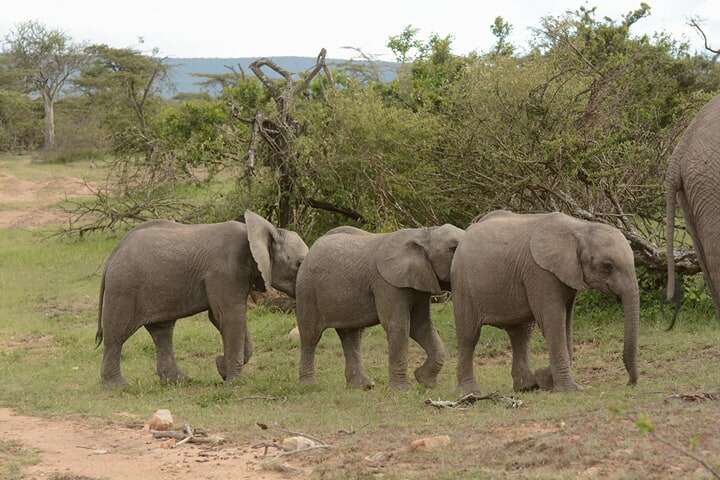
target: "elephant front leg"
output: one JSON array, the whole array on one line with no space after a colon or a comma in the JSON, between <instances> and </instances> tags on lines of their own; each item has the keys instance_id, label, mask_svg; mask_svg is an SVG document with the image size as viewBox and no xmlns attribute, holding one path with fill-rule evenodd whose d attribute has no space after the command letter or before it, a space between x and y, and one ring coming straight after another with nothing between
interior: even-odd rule
<instances>
[{"instance_id":1,"label":"elephant front leg","mask_svg":"<svg viewBox=\"0 0 720 480\"><path fill-rule=\"evenodd\" d=\"M550 359L550 369L552 380L552 387L554 391L575 391L580 389L572 377L571 372L571 361L568 349L565 311L563 307L562 309L553 309L551 314L548 312L544 314L542 320L544 327L545 338L548 344ZM537 376L543 376L544 372L540 369ZM547 380L541 379L542 383L547 384Z\"/></svg>"},{"instance_id":2,"label":"elephant front leg","mask_svg":"<svg viewBox=\"0 0 720 480\"><path fill-rule=\"evenodd\" d=\"M346 363L345 374L348 387L357 388L368 390L374 388L374 383L366 374L363 367L360 349L362 329L342 329L338 328L336 331L341 340Z\"/></svg>"},{"instance_id":3,"label":"elephant front leg","mask_svg":"<svg viewBox=\"0 0 720 480\"><path fill-rule=\"evenodd\" d=\"M513 353L511 374L513 379L513 388L516 392L533 390L538 388L538 383L534 375L530 369L529 360L529 345L533 326L532 322L505 328L510 338Z\"/></svg>"},{"instance_id":4,"label":"elephant front leg","mask_svg":"<svg viewBox=\"0 0 720 480\"><path fill-rule=\"evenodd\" d=\"M414 375L417 381L426 387L431 388L435 387L437 383L437 378L443 366L445 357L445 348L442 340L433 326L430 317L430 304L429 300L419 305L414 309L410 327L410 337L414 339L423 349L426 353L427 357L424 363L414 371Z\"/></svg>"},{"instance_id":5,"label":"elephant front leg","mask_svg":"<svg viewBox=\"0 0 720 480\"><path fill-rule=\"evenodd\" d=\"M246 307L245 302L223 303L224 296L216 300L211 297L211 309L210 318L219 330L223 341L223 355L216 357L216 365L219 373L225 381L230 381L240 376L246 357L245 347L247 340ZM235 295L235 298L246 298L246 296Z\"/></svg>"},{"instance_id":6,"label":"elephant front leg","mask_svg":"<svg viewBox=\"0 0 720 480\"><path fill-rule=\"evenodd\" d=\"M177 365L173 347L173 335L175 320L172 321L154 324L150 324L145 326L152 338L156 348L156 365L157 373L162 383L175 383L185 381L189 378L179 369Z\"/></svg>"},{"instance_id":7,"label":"elephant front leg","mask_svg":"<svg viewBox=\"0 0 720 480\"><path fill-rule=\"evenodd\" d=\"M402 390L407 390L409 387L407 376L407 356L409 339L410 321L410 315L409 308L405 305L397 304L384 313L380 313L380 321L386 332L389 354L389 384L391 388Z\"/></svg>"}]
</instances>

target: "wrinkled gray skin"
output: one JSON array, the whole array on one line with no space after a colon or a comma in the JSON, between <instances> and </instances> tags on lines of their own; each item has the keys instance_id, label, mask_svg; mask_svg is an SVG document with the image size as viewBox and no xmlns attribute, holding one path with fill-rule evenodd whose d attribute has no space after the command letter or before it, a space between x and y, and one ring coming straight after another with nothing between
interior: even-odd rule
<instances>
[{"instance_id":1,"label":"wrinkled gray skin","mask_svg":"<svg viewBox=\"0 0 720 480\"><path fill-rule=\"evenodd\" d=\"M314 355L316 346L324 330L328 328L336 329L343 347L346 364L345 375L348 386L367 389L375 385L364 371L360 354L361 335L364 328L380 323L385 329L389 345L389 383L393 388L404 389L408 387L407 372L408 337L412 338L426 351L427 359L415 372L416 381L429 387L434 386L445 357L445 348L430 319L430 296L449 288L451 259L465 231L451 225L438 227L401 230L385 234L374 234L352 227L340 227L329 232L314 243L298 274L296 311L301 343L300 382L314 383Z\"/></svg>"},{"instance_id":2,"label":"wrinkled gray skin","mask_svg":"<svg viewBox=\"0 0 720 480\"><path fill-rule=\"evenodd\" d=\"M677 201L682 208L686 226L692 238L704 277L713 299L717 314L720 318L720 96L716 96L700 111L688 127L672 154L669 164L665 182L666 194L666 224L667 258L674 259L674 223ZM675 265L673 261L668 261L668 300L680 301L681 289L675 287Z\"/></svg>"},{"instance_id":3,"label":"wrinkled gray skin","mask_svg":"<svg viewBox=\"0 0 720 480\"><path fill-rule=\"evenodd\" d=\"M128 233L112 253L107 262L101 285L97 340L104 345L101 375L103 383L108 386L124 385L120 367L120 357L123 344L138 328L145 327L155 343L157 355L157 372L162 382L176 382L186 378L176 364L172 341L175 320L205 311L222 336L224 355L216 357L216 365L221 376L228 381L237 377L252 354L252 345L246 327L246 300L251 289L263 290L271 286L294 297L298 269L309 249L295 232L277 228L255 213L246 210L245 224L234 221L216 224L186 225L164 220L145 222Z\"/></svg>"},{"instance_id":4,"label":"wrinkled gray skin","mask_svg":"<svg viewBox=\"0 0 720 480\"><path fill-rule=\"evenodd\" d=\"M633 254L627 241L617 229L606 225L579 220L561 213L520 215L505 211L494 211L469 227L455 255L452 266L453 301L458 343L458 383L463 392L480 392L473 370L474 351L482 325L491 325L506 330L510 338L513 354L511 374L515 391L521 391L538 388L566 391L580 389L571 376L572 350L572 311L577 291L590 288L617 295L623 303L625 318L625 340L623 360L629 375L629 384L635 384L638 378L636 358L639 317L639 292L634 266ZM537 323L549 347L550 367L533 372L530 368L528 350L533 323Z\"/></svg>"}]
</instances>

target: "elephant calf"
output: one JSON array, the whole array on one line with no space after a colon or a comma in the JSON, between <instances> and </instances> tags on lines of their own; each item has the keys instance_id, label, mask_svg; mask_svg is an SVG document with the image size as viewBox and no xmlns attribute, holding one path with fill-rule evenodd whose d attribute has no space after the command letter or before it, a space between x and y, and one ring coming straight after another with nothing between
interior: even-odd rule
<instances>
[{"instance_id":1,"label":"elephant calf","mask_svg":"<svg viewBox=\"0 0 720 480\"><path fill-rule=\"evenodd\" d=\"M234 221L216 224L186 225L164 220L155 220L141 224L126 235L109 257L103 276L100 291L97 342L104 344L101 377L106 386L124 385L120 367L120 357L123 344L135 331L144 326L154 341L157 353L157 372L162 381L176 381L186 378L176 365L172 342L175 320L205 311L222 336L224 355L216 358L217 369L224 379L229 380L238 376L251 354L250 338L246 328L246 300L252 288L263 290L271 286L291 296L295 296L295 284L298 270L309 249L295 232L276 228L265 219L250 211L245 212L245 224Z\"/></svg>"},{"instance_id":2,"label":"elephant calf","mask_svg":"<svg viewBox=\"0 0 720 480\"><path fill-rule=\"evenodd\" d=\"M512 366L513 385L515 390L525 390L538 387L557 390L575 390L579 388L571 376L572 348L572 311L577 291L590 288L615 294L622 300L625 314L624 361L631 385L637 382L636 352L639 317L639 291L631 248L620 231L607 225L579 220L561 213L520 215L505 211L495 211L468 228L453 260L451 276L454 295L454 307L458 344L458 383L464 392L480 391L473 374L473 356L482 325L492 325L506 330L510 338L513 353ZM550 355L550 368L531 373L528 355L530 335L534 323L538 324L547 341Z\"/></svg>"},{"instance_id":3,"label":"elephant calf","mask_svg":"<svg viewBox=\"0 0 720 480\"><path fill-rule=\"evenodd\" d=\"M444 346L430 319L430 295L440 293L442 286L449 290L450 270L453 255L465 231L451 225L430 228L407 229L385 234L373 234L351 227L342 227L332 230L315 242L298 274L296 311L301 344L300 379L302 383L314 383L314 351L325 328L335 328L343 347L346 363L345 374L348 386L370 389L373 384L364 371L360 355L361 334L364 328L380 323L385 329L389 345L389 359L390 385L396 388L407 388L407 361L408 337L412 337L427 353L427 359L415 372L415 378L422 384L432 388L444 361Z\"/></svg>"}]
</instances>

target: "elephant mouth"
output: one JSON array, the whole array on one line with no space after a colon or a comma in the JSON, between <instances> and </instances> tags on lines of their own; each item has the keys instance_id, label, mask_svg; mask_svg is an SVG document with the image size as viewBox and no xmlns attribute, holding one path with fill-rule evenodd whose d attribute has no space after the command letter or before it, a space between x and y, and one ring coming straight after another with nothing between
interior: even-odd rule
<instances>
[{"instance_id":1,"label":"elephant mouth","mask_svg":"<svg viewBox=\"0 0 720 480\"><path fill-rule=\"evenodd\" d=\"M451 282L449 281L444 281L437 279L439 280L438 282L441 289L443 291L451 292Z\"/></svg>"}]
</instances>

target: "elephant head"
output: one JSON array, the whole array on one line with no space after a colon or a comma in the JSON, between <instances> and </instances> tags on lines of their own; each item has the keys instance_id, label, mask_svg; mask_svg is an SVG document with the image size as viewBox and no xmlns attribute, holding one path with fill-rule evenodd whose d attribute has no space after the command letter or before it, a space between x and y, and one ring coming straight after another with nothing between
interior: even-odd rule
<instances>
[{"instance_id":1,"label":"elephant head","mask_svg":"<svg viewBox=\"0 0 720 480\"><path fill-rule=\"evenodd\" d=\"M293 297L295 296L295 285L297 274L301 264L308 252L308 247L297 233L281 228L277 228L265 219L248 209L245 213L245 219L251 252L262 277L266 289L272 287Z\"/></svg>"},{"instance_id":2,"label":"elephant head","mask_svg":"<svg viewBox=\"0 0 720 480\"><path fill-rule=\"evenodd\" d=\"M403 288L411 288L416 290L433 294L440 294L443 288L449 290L450 284L450 269L454 253L465 232L452 225L446 224L439 227L401 230L388 235L377 252L376 260L377 268L384 280L396 287Z\"/></svg>"},{"instance_id":3,"label":"elephant head","mask_svg":"<svg viewBox=\"0 0 720 480\"><path fill-rule=\"evenodd\" d=\"M530 243L532 257L540 267L552 273L563 283L576 290L591 288L616 295L623 302L625 322L624 347L623 361L628 372L630 384L636 384L638 376L636 363L637 341L639 322L639 291L634 264L634 256L629 244L620 231L607 225L575 219L560 213L549 215L549 220L532 235Z\"/></svg>"}]
</instances>

